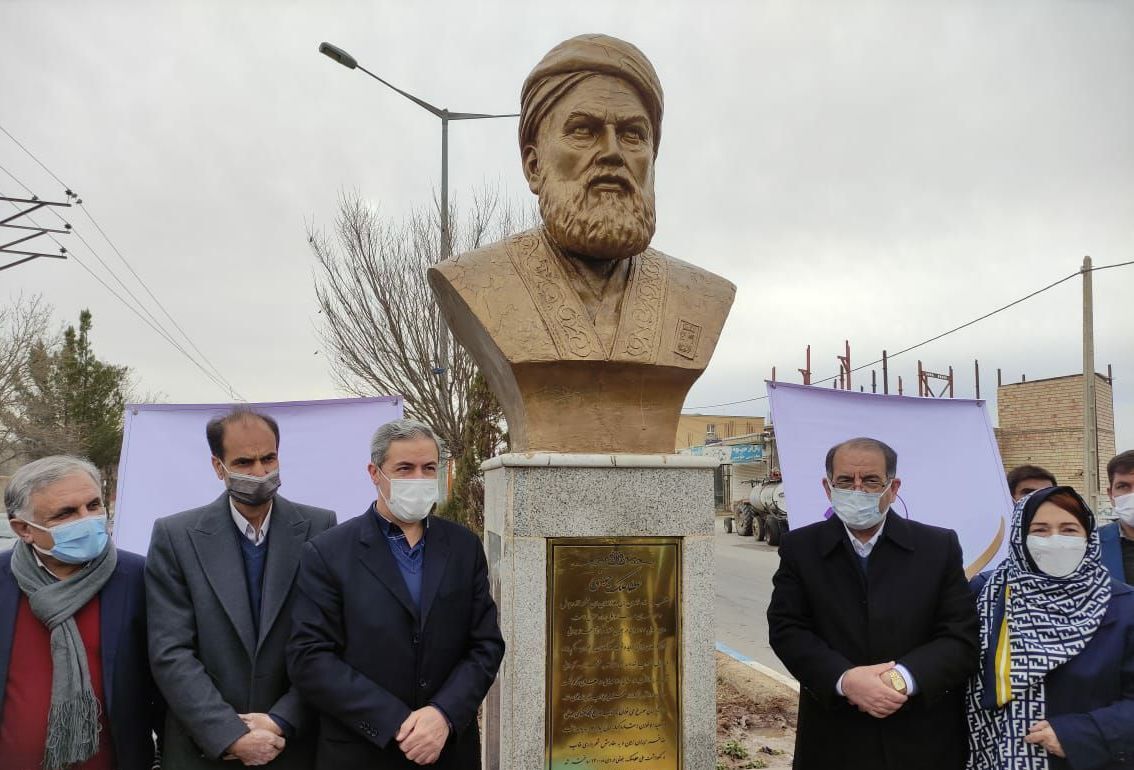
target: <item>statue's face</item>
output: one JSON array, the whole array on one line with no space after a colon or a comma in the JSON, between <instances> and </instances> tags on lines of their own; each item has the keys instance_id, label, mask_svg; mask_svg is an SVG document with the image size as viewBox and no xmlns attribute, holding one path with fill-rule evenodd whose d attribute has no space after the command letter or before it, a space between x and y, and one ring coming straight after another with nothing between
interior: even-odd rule
<instances>
[{"instance_id":1,"label":"statue's face","mask_svg":"<svg viewBox=\"0 0 1134 770\"><path fill-rule=\"evenodd\" d=\"M542 217L552 238L562 247L581 256L602 259L621 259L643 252L648 245L655 229L653 154L654 140L648 113L636 90L625 81L609 75L587 77L560 100L542 121L535 146L524 148L524 166L531 190L538 195Z\"/></svg>"}]
</instances>

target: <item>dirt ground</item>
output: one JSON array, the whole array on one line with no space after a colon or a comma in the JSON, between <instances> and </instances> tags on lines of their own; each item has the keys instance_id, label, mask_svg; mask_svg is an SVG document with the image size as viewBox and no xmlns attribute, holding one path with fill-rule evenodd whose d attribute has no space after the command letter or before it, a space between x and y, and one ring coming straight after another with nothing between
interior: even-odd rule
<instances>
[{"instance_id":1,"label":"dirt ground","mask_svg":"<svg viewBox=\"0 0 1134 770\"><path fill-rule=\"evenodd\" d=\"M792 690L721 653L717 653L717 729L718 743L717 770L747 770L753 768L787 768L791 766L795 735L797 696Z\"/></svg>"}]
</instances>

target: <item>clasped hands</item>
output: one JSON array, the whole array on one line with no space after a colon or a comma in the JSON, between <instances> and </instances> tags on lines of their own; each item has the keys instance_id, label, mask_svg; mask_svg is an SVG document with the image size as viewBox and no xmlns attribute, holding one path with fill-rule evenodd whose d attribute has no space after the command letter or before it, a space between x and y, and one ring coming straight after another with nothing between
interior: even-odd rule
<instances>
[{"instance_id":1,"label":"clasped hands","mask_svg":"<svg viewBox=\"0 0 1134 770\"><path fill-rule=\"evenodd\" d=\"M890 661L885 663L855 667L847 670L842 677L842 690L845 697L861 711L879 719L887 717L899 710L908 699L908 695L895 690L890 683L889 672L895 668L895 661Z\"/></svg>"},{"instance_id":2,"label":"clasped hands","mask_svg":"<svg viewBox=\"0 0 1134 770\"><path fill-rule=\"evenodd\" d=\"M258 766L267 764L276 758L283 749L286 742L279 727L269 715L262 713L238 714L249 730L229 747L222 759L229 760L238 760L246 766Z\"/></svg>"},{"instance_id":3,"label":"clasped hands","mask_svg":"<svg viewBox=\"0 0 1134 770\"><path fill-rule=\"evenodd\" d=\"M449 726L446 718L439 709L433 706L426 706L412 712L402 724L395 738L400 748L408 759L420 765L428 765L436 762L449 736Z\"/></svg>"},{"instance_id":4,"label":"clasped hands","mask_svg":"<svg viewBox=\"0 0 1134 770\"><path fill-rule=\"evenodd\" d=\"M1054 756L1062 758L1066 756L1059 740L1050 724L1047 720L1041 720L1029 727L1029 733L1024 739L1027 744L1038 744Z\"/></svg>"}]
</instances>

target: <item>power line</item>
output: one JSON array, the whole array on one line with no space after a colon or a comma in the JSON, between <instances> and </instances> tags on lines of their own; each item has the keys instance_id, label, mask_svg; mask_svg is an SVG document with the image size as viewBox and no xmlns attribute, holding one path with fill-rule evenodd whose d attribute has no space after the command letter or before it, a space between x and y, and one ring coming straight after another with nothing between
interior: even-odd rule
<instances>
[{"instance_id":1,"label":"power line","mask_svg":"<svg viewBox=\"0 0 1134 770\"><path fill-rule=\"evenodd\" d=\"M239 400L245 400L231 385L214 375L206 369L163 329L153 323L131 303L127 301L111 286L107 283L82 261L74 251L67 251L72 260L88 273L123 305L125 306L156 333L181 353L217 386ZM51 234L50 238L63 250L64 246ZM39 226L31 216L27 216L28 220Z\"/></svg>"},{"instance_id":2,"label":"power line","mask_svg":"<svg viewBox=\"0 0 1134 770\"><path fill-rule=\"evenodd\" d=\"M70 191L69 187L45 165L27 148L0 124L0 130L6 135L54 179L67 190Z\"/></svg>"},{"instance_id":3,"label":"power line","mask_svg":"<svg viewBox=\"0 0 1134 770\"><path fill-rule=\"evenodd\" d=\"M172 315L129 262L121 251L69 186L5 128L0 124L0 130L56 181L63 186L68 197L75 198L78 206L153 301L191 347L209 367L215 376L211 377L214 381L221 380L224 388L239 399L243 400L228 380L204 353ZM75 231L81 241L125 291L152 320L151 328L163 326L156 317L138 298L81 234ZM8 170L2 170L29 193L33 192ZM172 335L167 332L162 335L173 344ZM56 212L53 212L66 224L66 220ZM188 355L183 349L178 346L182 353Z\"/></svg>"},{"instance_id":4,"label":"power line","mask_svg":"<svg viewBox=\"0 0 1134 770\"><path fill-rule=\"evenodd\" d=\"M909 352L982 321L1049 290L1065 282L1083 274L1083 270L1078 270L1046 286L990 312L935 336L891 354L887 354L887 360ZM710 405L687 407L681 411L688 411L716 408L754 402L768 399L767 395ZM1134 265L1134 260L1091 268L1090 272L1120 267ZM857 366L849 371L856 372L882 363L883 359L879 358L871 362ZM810 384L817 385L835 381L839 375L834 375Z\"/></svg>"},{"instance_id":5,"label":"power line","mask_svg":"<svg viewBox=\"0 0 1134 770\"><path fill-rule=\"evenodd\" d=\"M0 124L0 130L56 181L64 187L67 195L76 199L76 203L149 296L193 349L218 377L228 383L219 370L197 345L157 297L98 223L69 186L26 147ZM83 241L96 257L126 291L137 301L137 299L124 283L105 263L89 244ZM156 321L152 313L143 306L147 313ZM13 175L5 170L15 180ZM22 187L22 183L16 180Z\"/></svg>"}]
</instances>

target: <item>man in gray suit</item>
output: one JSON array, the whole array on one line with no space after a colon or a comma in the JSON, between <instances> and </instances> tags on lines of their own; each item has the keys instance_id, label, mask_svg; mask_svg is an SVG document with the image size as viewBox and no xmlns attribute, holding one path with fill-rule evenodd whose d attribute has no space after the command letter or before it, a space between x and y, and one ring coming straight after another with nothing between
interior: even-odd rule
<instances>
[{"instance_id":1,"label":"man in gray suit","mask_svg":"<svg viewBox=\"0 0 1134 770\"><path fill-rule=\"evenodd\" d=\"M334 512L295 503L275 494L279 486L279 428L273 418L240 407L209 422L206 432L214 469L227 490L210 504L160 519L155 523L146 568L150 665L155 679L168 704L162 759L163 769L233 767L235 759L246 765L270 765L274 768L308 768L312 766L314 720L288 680L284 646L289 634L294 580L304 543L336 524Z\"/></svg>"}]
</instances>

